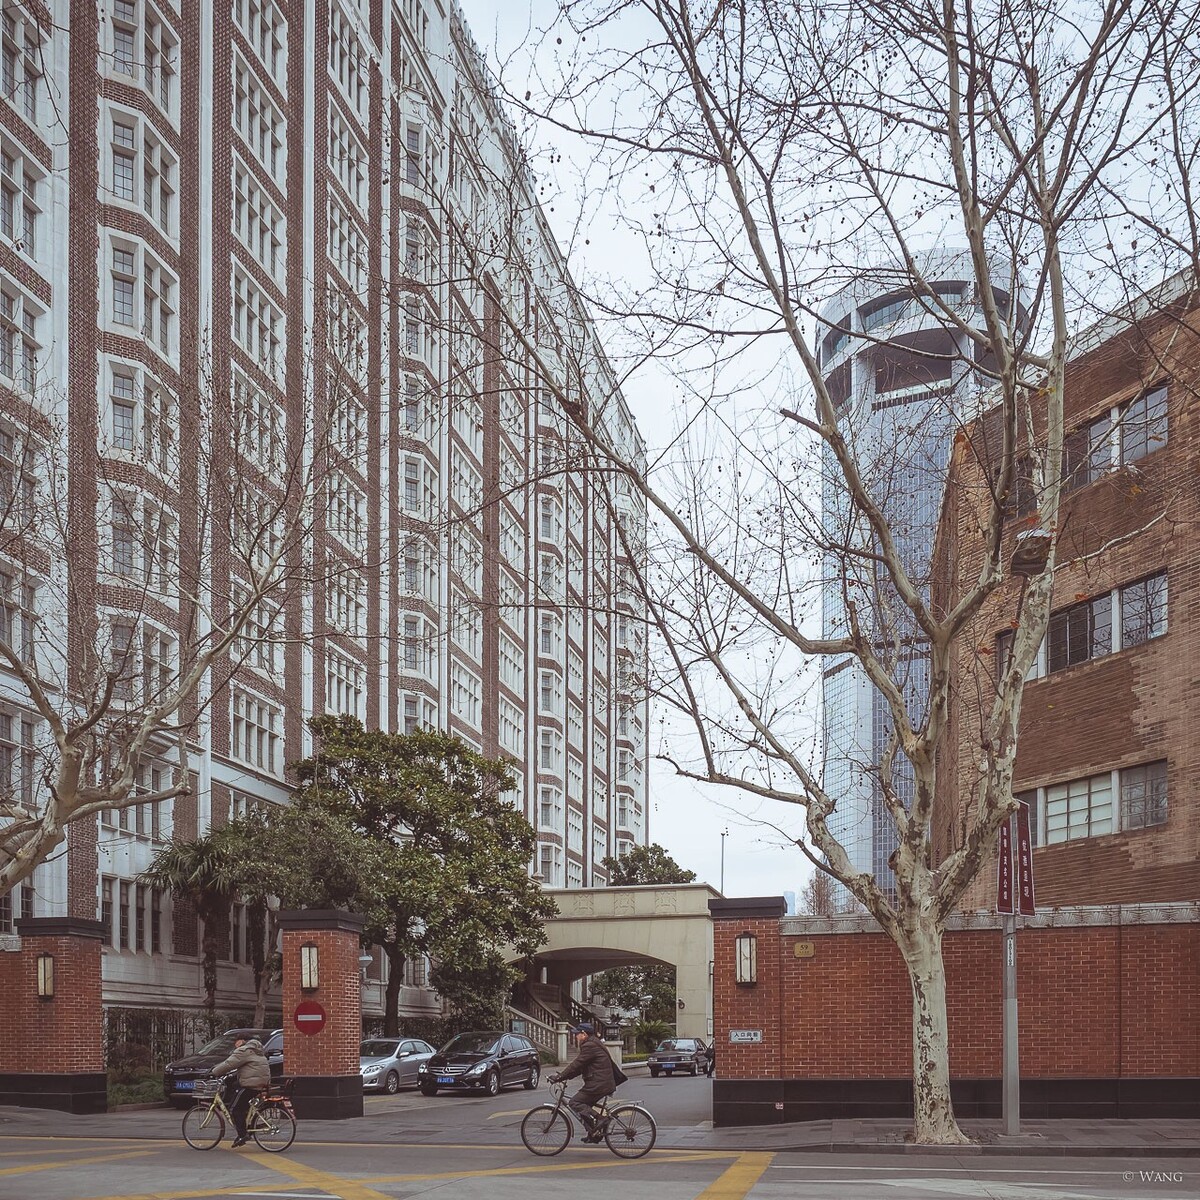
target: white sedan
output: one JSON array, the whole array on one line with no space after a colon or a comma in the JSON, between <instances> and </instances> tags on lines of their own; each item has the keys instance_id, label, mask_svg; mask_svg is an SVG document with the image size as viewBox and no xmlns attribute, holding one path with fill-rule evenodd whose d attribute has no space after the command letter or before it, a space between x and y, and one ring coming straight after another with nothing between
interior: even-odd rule
<instances>
[{"instance_id":1,"label":"white sedan","mask_svg":"<svg viewBox=\"0 0 1200 1200\"><path fill-rule=\"evenodd\" d=\"M380 1090L393 1095L402 1087L416 1086L418 1068L434 1054L434 1048L423 1040L408 1038L374 1038L363 1041L360 1046L360 1072L364 1090Z\"/></svg>"}]
</instances>

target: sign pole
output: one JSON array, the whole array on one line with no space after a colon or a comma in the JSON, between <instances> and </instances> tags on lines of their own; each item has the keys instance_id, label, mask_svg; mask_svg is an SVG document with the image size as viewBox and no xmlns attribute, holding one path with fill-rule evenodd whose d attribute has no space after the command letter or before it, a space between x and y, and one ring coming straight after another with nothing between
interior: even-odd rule
<instances>
[{"instance_id":1,"label":"sign pole","mask_svg":"<svg viewBox=\"0 0 1200 1200\"><path fill-rule=\"evenodd\" d=\"M1016 936L1016 915L1010 912L1003 914L1003 939L1004 955L1003 978L1003 1031L1002 1130L1007 1137L1019 1134L1019 1058L1017 1016Z\"/></svg>"}]
</instances>

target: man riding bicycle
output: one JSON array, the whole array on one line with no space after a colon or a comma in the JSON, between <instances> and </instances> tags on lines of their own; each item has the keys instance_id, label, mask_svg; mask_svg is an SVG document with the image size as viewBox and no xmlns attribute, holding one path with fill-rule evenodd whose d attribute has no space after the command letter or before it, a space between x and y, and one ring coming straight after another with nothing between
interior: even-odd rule
<instances>
[{"instance_id":1,"label":"man riding bicycle","mask_svg":"<svg viewBox=\"0 0 1200 1200\"><path fill-rule=\"evenodd\" d=\"M257 1038L237 1038L233 1052L225 1060L212 1068L209 1075L217 1077L236 1070L236 1077L226 1083L225 1100L236 1130L236 1137L232 1144L235 1149L247 1143L247 1111L253 1096L270 1085L271 1080L269 1064L263 1046Z\"/></svg>"},{"instance_id":2,"label":"man riding bicycle","mask_svg":"<svg viewBox=\"0 0 1200 1200\"><path fill-rule=\"evenodd\" d=\"M614 1074L614 1064L606 1048L590 1022L572 1027L579 1053L562 1071L549 1077L551 1083L564 1081L579 1075L583 1076L583 1085L568 1101L568 1105L578 1117L585 1131L583 1141L593 1143L601 1142L603 1134L597 1127L597 1121L591 1107L603 1098L614 1093L617 1085Z\"/></svg>"}]
</instances>

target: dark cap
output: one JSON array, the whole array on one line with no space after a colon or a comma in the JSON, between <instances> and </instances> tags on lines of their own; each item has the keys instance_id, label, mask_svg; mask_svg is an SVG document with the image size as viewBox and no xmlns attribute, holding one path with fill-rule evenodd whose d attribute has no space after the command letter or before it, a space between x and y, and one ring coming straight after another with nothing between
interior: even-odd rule
<instances>
[{"instance_id":1,"label":"dark cap","mask_svg":"<svg viewBox=\"0 0 1200 1200\"><path fill-rule=\"evenodd\" d=\"M590 1034L595 1032L595 1026L591 1023L582 1023L573 1026L571 1031L573 1034L582 1033L588 1033Z\"/></svg>"}]
</instances>

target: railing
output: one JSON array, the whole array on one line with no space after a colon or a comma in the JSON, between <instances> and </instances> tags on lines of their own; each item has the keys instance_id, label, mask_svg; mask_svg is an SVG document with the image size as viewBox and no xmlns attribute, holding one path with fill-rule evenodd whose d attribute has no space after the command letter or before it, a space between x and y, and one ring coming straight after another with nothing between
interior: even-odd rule
<instances>
[{"instance_id":1,"label":"railing","mask_svg":"<svg viewBox=\"0 0 1200 1200\"><path fill-rule=\"evenodd\" d=\"M556 1063L566 1062L568 1042L568 1023L552 1018L551 1022L543 1021L510 1005L506 1009L506 1017L510 1029L527 1037L539 1048L554 1056Z\"/></svg>"}]
</instances>

